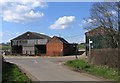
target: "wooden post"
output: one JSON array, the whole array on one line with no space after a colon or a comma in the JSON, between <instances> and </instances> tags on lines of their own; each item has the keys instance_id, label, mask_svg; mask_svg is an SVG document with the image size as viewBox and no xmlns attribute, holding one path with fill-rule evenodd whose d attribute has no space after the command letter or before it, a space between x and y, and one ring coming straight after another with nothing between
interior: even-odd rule
<instances>
[{"instance_id":1,"label":"wooden post","mask_svg":"<svg viewBox=\"0 0 120 83\"><path fill-rule=\"evenodd\" d=\"M77 55L78 51L78 46L79 45L75 46L76 50L75 56L77 60L78 59Z\"/></svg>"}]
</instances>

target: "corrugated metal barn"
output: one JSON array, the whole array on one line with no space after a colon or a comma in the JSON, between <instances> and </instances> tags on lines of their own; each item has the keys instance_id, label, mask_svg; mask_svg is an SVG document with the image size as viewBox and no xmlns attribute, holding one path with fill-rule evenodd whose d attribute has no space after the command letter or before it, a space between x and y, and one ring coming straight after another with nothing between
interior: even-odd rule
<instances>
[{"instance_id":1,"label":"corrugated metal barn","mask_svg":"<svg viewBox=\"0 0 120 83\"><path fill-rule=\"evenodd\" d=\"M21 54L25 55L23 54L28 55L33 55L46 54L46 45L50 38L50 37L45 35L33 32L27 32L11 40L12 54Z\"/></svg>"}]
</instances>

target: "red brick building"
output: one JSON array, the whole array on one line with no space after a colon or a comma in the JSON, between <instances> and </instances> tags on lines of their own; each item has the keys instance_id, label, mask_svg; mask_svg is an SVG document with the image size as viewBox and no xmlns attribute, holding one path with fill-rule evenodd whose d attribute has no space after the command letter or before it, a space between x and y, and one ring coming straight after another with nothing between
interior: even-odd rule
<instances>
[{"instance_id":1,"label":"red brick building","mask_svg":"<svg viewBox=\"0 0 120 83\"><path fill-rule=\"evenodd\" d=\"M64 39L60 37L54 36L54 37L50 39L50 40L47 44L47 55L50 56L61 56L65 55L76 54L77 52L77 44L71 44L69 43Z\"/></svg>"}]
</instances>

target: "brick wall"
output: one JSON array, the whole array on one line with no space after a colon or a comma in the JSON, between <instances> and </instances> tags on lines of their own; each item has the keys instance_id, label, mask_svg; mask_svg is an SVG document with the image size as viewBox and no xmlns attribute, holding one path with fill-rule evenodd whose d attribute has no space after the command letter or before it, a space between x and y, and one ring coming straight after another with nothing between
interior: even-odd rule
<instances>
[{"instance_id":1,"label":"brick wall","mask_svg":"<svg viewBox=\"0 0 120 83\"><path fill-rule=\"evenodd\" d=\"M59 42L54 43L56 42L52 43L48 43L47 46L47 55L50 56L59 56L63 55L63 44Z\"/></svg>"},{"instance_id":2,"label":"brick wall","mask_svg":"<svg viewBox=\"0 0 120 83\"><path fill-rule=\"evenodd\" d=\"M118 62L120 62L120 61L117 61L120 60L120 59L118 59L118 56L120 56L120 54L118 52L120 52L120 49L119 50L117 48L114 48L114 49L113 48L105 48L105 49L93 49L91 50L91 55L90 56L88 56L88 60L91 63L96 65L106 65L110 67L117 67L118 66ZM120 64L120 63L119 64Z\"/></svg>"},{"instance_id":3,"label":"brick wall","mask_svg":"<svg viewBox=\"0 0 120 83\"><path fill-rule=\"evenodd\" d=\"M65 40L58 37L53 37L47 44L47 55L50 56L61 56L66 55L75 54L76 52L77 44L71 44L66 41Z\"/></svg>"}]
</instances>

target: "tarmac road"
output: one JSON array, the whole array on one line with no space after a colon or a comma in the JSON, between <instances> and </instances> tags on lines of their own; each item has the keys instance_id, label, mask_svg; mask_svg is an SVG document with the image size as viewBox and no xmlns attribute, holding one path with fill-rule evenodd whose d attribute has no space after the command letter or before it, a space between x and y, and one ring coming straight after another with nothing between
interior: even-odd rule
<instances>
[{"instance_id":1,"label":"tarmac road","mask_svg":"<svg viewBox=\"0 0 120 83\"><path fill-rule=\"evenodd\" d=\"M14 56L10 57L5 57L6 61L9 62L16 64L22 68L27 74L28 72L30 76L31 74L31 78L35 81L99 81L103 80L93 76L91 76L84 74L73 71L62 65L61 66L61 61L65 61L75 59L75 57L55 57L57 58L51 57L52 58L48 57L28 57L16 56L12 57Z\"/></svg>"}]
</instances>

